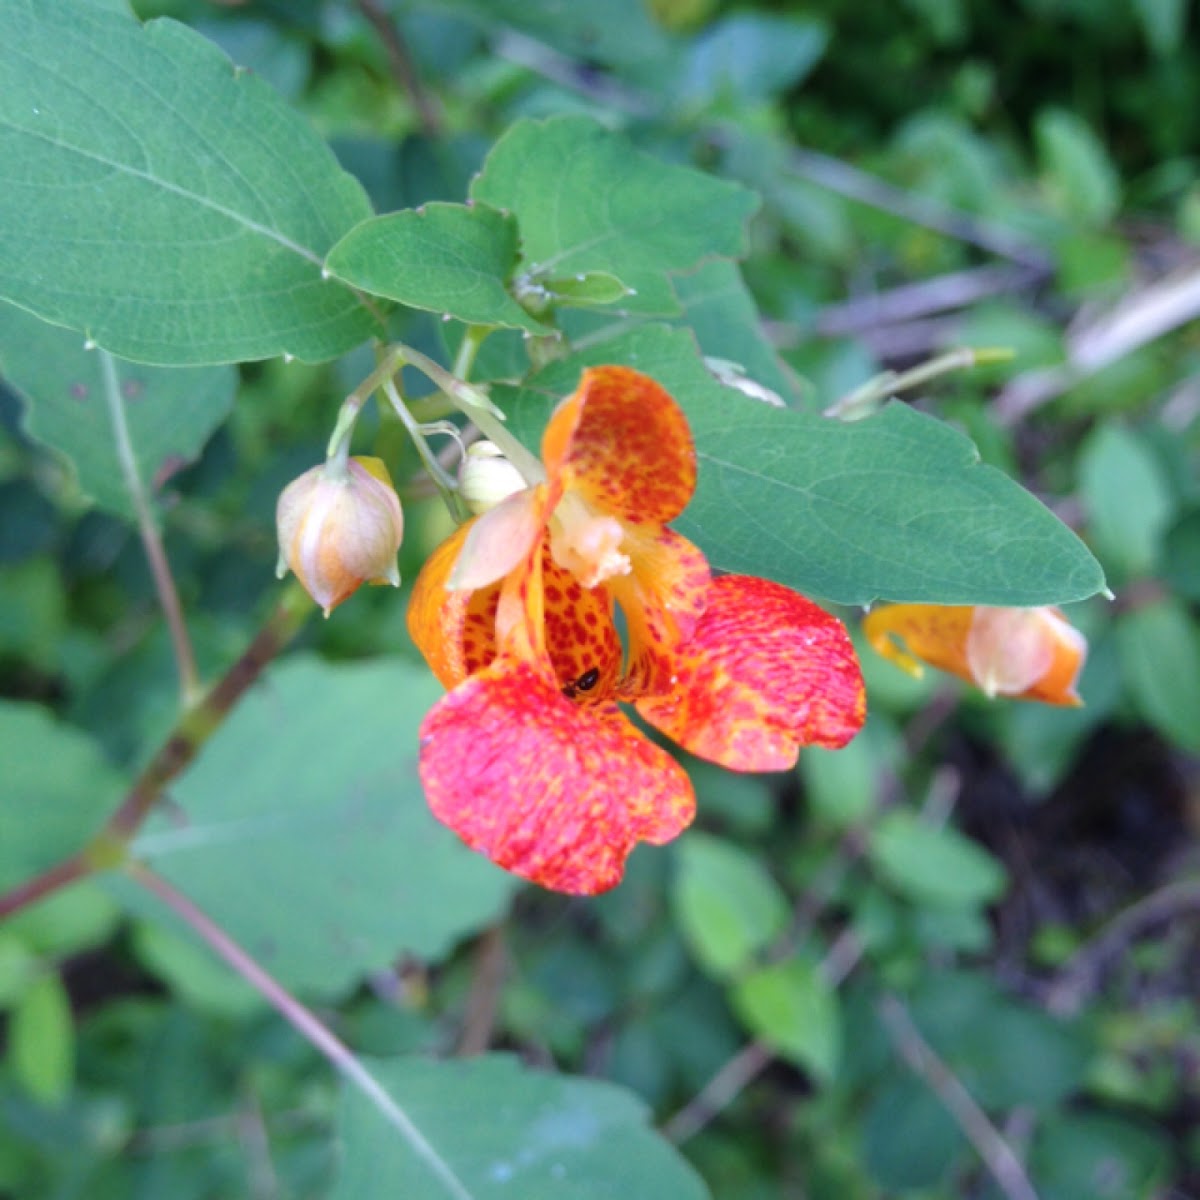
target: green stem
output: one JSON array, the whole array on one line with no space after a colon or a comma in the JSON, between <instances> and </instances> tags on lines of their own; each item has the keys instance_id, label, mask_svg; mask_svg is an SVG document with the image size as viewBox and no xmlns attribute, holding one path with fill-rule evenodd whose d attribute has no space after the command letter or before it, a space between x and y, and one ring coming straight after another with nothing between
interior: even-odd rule
<instances>
[{"instance_id":1,"label":"green stem","mask_svg":"<svg viewBox=\"0 0 1200 1200\"><path fill-rule=\"evenodd\" d=\"M166 620L178 670L182 706L186 708L194 701L200 690L199 674L175 583L149 499L143 486L127 421L115 361L109 353L99 350L107 410L122 478L136 515L139 532L158 598Z\"/></svg>"},{"instance_id":2,"label":"green stem","mask_svg":"<svg viewBox=\"0 0 1200 1200\"><path fill-rule=\"evenodd\" d=\"M382 389L410 437L424 466L452 517L461 523L464 515L457 496L455 483L448 475L429 446L423 428L412 416L393 379L389 378L383 380Z\"/></svg>"},{"instance_id":3,"label":"green stem","mask_svg":"<svg viewBox=\"0 0 1200 1200\"><path fill-rule=\"evenodd\" d=\"M0 897L0 920L83 877L121 865L127 859L129 843L160 798L167 784L187 767L265 667L297 633L312 610L314 604L298 583L291 583L249 647L204 697L181 714L176 726L131 787L120 807L83 849Z\"/></svg>"},{"instance_id":4,"label":"green stem","mask_svg":"<svg viewBox=\"0 0 1200 1200\"><path fill-rule=\"evenodd\" d=\"M898 393L912 388L954 371L1006 361L1013 357L1013 351L1003 348L959 348L939 356L902 373L888 371L875 376L825 409L824 416L847 420L854 420L869 414L877 404Z\"/></svg>"},{"instance_id":5,"label":"green stem","mask_svg":"<svg viewBox=\"0 0 1200 1200\"><path fill-rule=\"evenodd\" d=\"M449 1165L422 1134L413 1121L345 1044L339 1039L307 1008L187 897L178 891L166 880L142 864L132 861L126 868L128 874L175 912L236 972L260 993L284 1019L338 1071L348 1083L357 1088L404 1139L455 1200L471 1200L471 1194Z\"/></svg>"}]
</instances>

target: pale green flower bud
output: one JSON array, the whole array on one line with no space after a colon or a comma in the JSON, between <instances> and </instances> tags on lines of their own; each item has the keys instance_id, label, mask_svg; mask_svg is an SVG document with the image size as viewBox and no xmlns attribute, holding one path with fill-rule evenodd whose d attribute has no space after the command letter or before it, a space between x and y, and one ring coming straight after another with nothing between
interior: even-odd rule
<instances>
[{"instance_id":1,"label":"pale green flower bud","mask_svg":"<svg viewBox=\"0 0 1200 1200\"><path fill-rule=\"evenodd\" d=\"M475 442L469 446L459 469L460 494L471 512L477 515L487 512L515 493L525 490L529 485L518 469L504 457L497 446L487 440Z\"/></svg>"}]
</instances>

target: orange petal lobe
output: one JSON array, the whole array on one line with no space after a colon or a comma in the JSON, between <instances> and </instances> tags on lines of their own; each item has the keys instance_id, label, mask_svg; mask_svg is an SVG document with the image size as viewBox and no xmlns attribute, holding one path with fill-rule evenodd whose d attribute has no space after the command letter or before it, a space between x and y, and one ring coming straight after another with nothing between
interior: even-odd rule
<instances>
[{"instance_id":1,"label":"orange petal lobe","mask_svg":"<svg viewBox=\"0 0 1200 1200\"><path fill-rule=\"evenodd\" d=\"M711 574L702 552L684 537L666 528L627 527L623 545L631 559L631 574L608 581L625 615L629 640L629 660L621 689L622 698L635 699L641 696L665 694L673 689L678 648L692 637L710 596Z\"/></svg>"},{"instance_id":2,"label":"orange petal lobe","mask_svg":"<svg viewBox=\"0 0 1200 1200\"><path fill-rule=\"evenodd\" d=\"M471 846L505 868L550 889L573 894L596 894L619 883L627 856L639 841L665 842L678 835L692 820L695 802L688 777L671 757L636 731L614 706L580 708L563 697L548 671L537 663L504 658L449 693L428 713L421 730L420 774L433 813Z\"/></svg>"},{"instance_id":3,"label":"orange petal lobe","mask_svg":"<svg viewBox=\"0 0 1200 1200\"><path fill-rule=\"evenodd\" d=\"M557 407L543 436L543 458L551 481L560 481L565 489L578 488L597 509L618 518L661 525L678 516L690 500L696 485L696 454L686 418L670 394L651 378L624 366L606 366L585 370L578 389Z\"/></svg>"},{"instance_id":4,"label":"orange petal lobe","mask_svg":"<svg viewBox=\"0 0 1200 1200\"><path fill-rule=\"evenodd\" d=\"M437 548L424 565L415 583L408 611L408 627L412 638L440 682L449 690L469 675L490 664L496 655L494 629L496 608L500 589L499 584L472 592L448 589L447 583L474 522L468 522Z\"/></svg>"},{"instance_id":5,"label":"orange petal lobe","mask_svg":"<svg viewBox=\"0 0 1200 1200\"><path fill-rule=\"evenodd\" d=\"M795 763L801 745L841 747L861 729L865 716L865 692L853 646L841 622L795 592L769 581L745 576L723 576L712 581L704 614L676 661L677 685L670 695L639 700L636 708L647 721L694 754L734 770L758 771L787 769Z\"/></svg>"},{"instance_id":6,"label":"orange petal lobe","mask_svg":"<svg viewBox=\"0 0 1200 1200\"><path fill-rule=\"evenodd\" d=\"M922 662L973 683L973 678L967 662L966 647L975 609L971 606L946 606L927 604L899 604L877 607L863 619L863 631L873 649L911 675L919 677L923 674ZM897 637L903 640L905 650L896 643Z\"/></svg>"}]
</instances>

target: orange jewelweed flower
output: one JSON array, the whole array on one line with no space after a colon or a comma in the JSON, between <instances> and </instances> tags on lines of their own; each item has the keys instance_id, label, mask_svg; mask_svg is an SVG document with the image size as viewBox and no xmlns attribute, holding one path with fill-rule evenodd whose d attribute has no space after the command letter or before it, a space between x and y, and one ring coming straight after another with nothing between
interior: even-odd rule
<instances>
[{"instance_id":1,"label":"orange jewelweed flower","mask_svg":"<svg viewBox=\"0 0 1200 1200\"><path fill-rule=\"evenodd\" d=\"M981 688L989 697L1003 696L1063 706L1081 706L1076 685L1086 657L1087 642L1056 607L1021 608L919 604L882 605L864 618L863 632L874 649L913 676L922 675L921 661L951 673ZM900 648L895 638L903 639L908 652Z\"/></svg>"},{"instance_id":2,"label":"orange jewelweed flower","mask_svg":"<svg viewBox=\"0 0 1200 1200\"><path fill-rule=\"evenodd\" d=\"M643 719L694 754L736 770L784 770L795 763L800 745L842 746L862 727L866 705L858 663L843 624L801 596L770 581L742 576L712 577L699 549L666 526L689 502L696 483L696 457L686 418L669 394L650 378L626 367L608 366L585 371L578 389L554 411L542 441L546 480L516 493L468 523L433 553L416 582L408 619L414 640L449 693L427 715L421 729L420 773L433 813L471 845L505 868L555 891L593 895L619 883L630 850L640 841L664 844L691 822L696 802L684 769L624 717L617 701L633 703ZM624 614L628 645L624 649L613 622L616 604Z\"/></svg>"}]
</instances>

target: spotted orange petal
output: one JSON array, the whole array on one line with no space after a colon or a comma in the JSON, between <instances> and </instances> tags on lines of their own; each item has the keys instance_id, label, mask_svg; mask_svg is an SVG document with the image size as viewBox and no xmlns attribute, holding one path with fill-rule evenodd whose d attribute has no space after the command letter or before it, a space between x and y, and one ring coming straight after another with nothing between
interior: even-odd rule
<instances>
[{"instance_id":1,"label":"spotted orange petal","mask_svg":"<svg viewBox=\"0 0 1200 1200\"><path fill-rule=\"evenodd\" d=\"M664 527L627 527L623 546L631 560L631 574L610 579L609 586L625 613L629 645L629 659L621 689L622 699L668 693L674 686L676 654L680 646L691 638L708 601L711 577L707 562L699 549L684 537Z\"/></svg>"},{"instance_id":2,"label":"spotted orange petal","mask_svg":"<svg viewBox=\"0 0 1200 1200\"><path fill-rule=\"evenodd\" d=\"M921 661L982 688L988 694L1065 706L1082 704L1075 687L1087 653L1086 640L1057 609L903 604L881 606L864 618L863 630L873 648L911 674L921 674ZM898 647L896 637L903 640L905 650Z\"/></svg>"},{"instance_id":3,"label":"spotted orange petal","mask_svg":"<svg viewBox=\"0 0 1200 1200\"><path fill-rule=\"evenodd\" d=\"M542 589L545 625L545 645L560 688L579 703L593 704L610 699L615 691L623 660L623 649L614 625L612 600L604 587L584 588L571 573L555 564L547 545L542 560Z\"/></svg>"},{"instance_id":4,"label":"spotted orange petal","mask_svg":"<svg viewBox=\"0 0 1200 1200\"><path fill-rule=\"evenodd\" d=\"M414 641L440 682L449 689L493 661L497 650L494 632L495 616L500 589L499 583L473 592L448 589L447 583L474 522L468 522L437 548L424 565L415 583L408 611L408 628Z\"/></svg>"},{"instance_id":5,"label":"spotted orange petal","mask_svg":"<svg viewBox=\"0 0 1200 1200\"><path fill-rule=\"evenodd\" d=\"M542 452L549 478L566 489L578 489L599 512L634 522L662 525L679 515L692 497L696 482L696 455L688 423L681 409L665 389L649 377L625 366L605 366L585 370L578 389L558 406L543 435Z\"/></svg>"},{"instance_id":6,"label":"spotted orange petal","mask_svg":"<svg viewBox=\"0 0 1200 1200\"><path fill-rule=\"evenodd\" d=\"M973 606L946 606L926 604L880 605L863 619L863 632L873 649L911 675L919 678L923 673L923 663L973 681L966 663L966 644L974 613ZM903 641L904 648L895 640L897 636Z\"/></svg>"},{"instance_id":7,"label":"spotted orange petal","mask_svg":"<svg viewBox=\"0 0 1200 1200\"><path fill-rule=\"evenodd\" d=\"M704 614L676 660L677 685L670 695L639 700L636 708L647 721L694 754L735 770L782 770L794 765L801 745L841 747L861 729L865 716L865 692L853 646L842 623L803 597L776 583L747 576L723 576L712 581Z\"/></svg>"},{"instance_id":8,"label":"spotted orange petal","mask_svg":"<svg viewBox=\"0 0 1200 1200\"><path fill-rule=\"evenodd\" d=\"M689 779L673 759L635 730L614 705L580 708L564 697L547 669L538 663L505 657L452 690L427 715L421 729L420 774L433 813L471 846L505 868L552 890L574 894L596 894L619 883L627 856L639 841L663 843L678 835L693 819L694 799Z\"/></svg>"}]
</instances>

